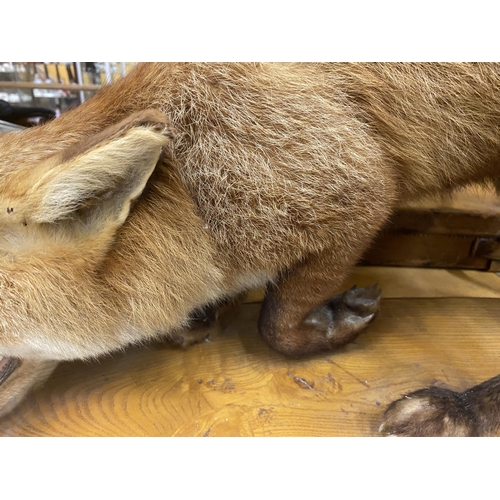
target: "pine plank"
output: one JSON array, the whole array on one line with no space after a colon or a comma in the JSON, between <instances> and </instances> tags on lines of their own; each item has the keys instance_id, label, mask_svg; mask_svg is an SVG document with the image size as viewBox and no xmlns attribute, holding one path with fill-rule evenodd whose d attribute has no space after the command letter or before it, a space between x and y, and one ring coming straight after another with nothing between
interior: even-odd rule
<instances>
[{"instance_id":1,"label":"pine plank","mask_svg":"<svg viewBox=\"0 0 500 500\"><path fill-rule=\"evenodd\" d=\"M258 336L256 324L260 303L241 304L225 330L213 329L210 341L182 350L163 344L132 348L91 363L77 362L61 364L43 387L34 393L9 415L0 421L1 436L376 436L384 406L403 393L433 384L462 389L498 374L500 349L500 310L497 295L500 291L500 279L492 273L467 273L465 277L453 275L448 289L454 293L423 293L426 281L425 275L412 289L416 274L411 270L404 284L400 273L398 284L392 279L393 299L386 295L378 318L356 342L335 352L301 360L286 359L270 350ZM457 297L460 292L453 280L464 278L464 290L469 280L477 285L475 296ZM427 289L443 287L445 273L439 281L427 281ZM483 274L495 278L495 282L482 283ZM401 297L404 291L417 297ZM484 285L482 298L478 282ZM384 276L389 285L392 278Z\"/></svg>"}]
</instances>

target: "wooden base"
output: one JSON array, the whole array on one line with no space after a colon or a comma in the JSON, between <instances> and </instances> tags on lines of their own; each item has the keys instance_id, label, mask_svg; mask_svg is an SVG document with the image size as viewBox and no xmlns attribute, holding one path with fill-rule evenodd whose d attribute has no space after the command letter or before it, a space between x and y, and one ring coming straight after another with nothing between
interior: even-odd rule
<instances>
[{"instance_id":1,"label":"wooden base","mask_svg":"<svg viewBox=\"0 0 500 500\"><path fill-rule=\"evenodd\" d=\"M473 186L450 197L425 199L399 207L362 259L365 264L375 266L391 266L489 270L495 272L500 268L500 199L493 191Z\"/></svg>"},{"instance_id":2,"label":"wooden base","mask_svg":"<svg viewBox=\"0 0 500 500\"><path fill-rule=\"evenodd\" d=\"M404 393L434 384L462 390L500 373L500 278L494 273L421 269L367 268L357 268L352 279L361 285L378 281L384 292L382 310L370 328L354 343L338 351L302 360L291 360L274 353L263 344L256 330L259 303L246 303L239 306L226 329L212 329L210 341L182 350L162 344L134 348L91 363L78 362L61 364L43 387L35 392L12 413L0 421L1 436L376 436L384 407Z\"/></svg>"}]
</instances>

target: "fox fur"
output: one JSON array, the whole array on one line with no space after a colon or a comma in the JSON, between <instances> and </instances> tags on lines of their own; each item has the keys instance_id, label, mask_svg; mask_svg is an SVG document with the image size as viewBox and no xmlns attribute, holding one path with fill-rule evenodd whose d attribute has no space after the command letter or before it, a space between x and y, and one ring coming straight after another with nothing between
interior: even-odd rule
<instances>
[{"instance_id":1,"label":"fox fur","mask_svg":"<svg viewBox=\"0 0 500 500\"><path fill-rule=\"evenodd\" d=\"M45 378L57 361L96 357L136 342L172 334L188 324L193 311L255 287L268 286L258 327L265 341L284 354L298 356L334 348L350 340L366 326L376 310L363 314L356 312L357 297L343 295L339 303L348 312L338 315L330 298L341 291L342 283L400 201L447 192L473 182L500 184L500 65L491 63L353 64L215 64L159 63L138 65L126 77L107 87L81 106L44 125L0 136L0 355L31 367L23 385L20 372L0 384L0 412L6 412L31 388L37 368Z\"/></svg>"}]
</instances>

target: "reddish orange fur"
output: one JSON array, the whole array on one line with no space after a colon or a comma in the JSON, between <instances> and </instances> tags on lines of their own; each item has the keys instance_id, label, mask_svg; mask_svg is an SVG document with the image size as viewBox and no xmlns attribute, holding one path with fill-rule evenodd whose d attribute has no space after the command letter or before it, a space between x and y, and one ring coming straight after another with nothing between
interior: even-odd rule
<instances>
[{"instance_id":1,"label":"reddish orange fur","mask_svg":"<svg viewBox=\"0 0 500 500\"><path fill-rule=\"evenodd\" d=\"M76 109L43 126L0 137L0 355L19 358L28 363L93 357L145 339L167 334L185 325L192 310L253 287L272 282L259 324L264 338L278 350L295 355L334 347L339 344L301 322L307 313L333 295L400 199L447 191L471 182L498 182L500 103L500 67L495 64L144 64ZM33 382L28 376L22 391L9 380L0 387L0 404L7 404Z\"/></svg>"}]
</instances>

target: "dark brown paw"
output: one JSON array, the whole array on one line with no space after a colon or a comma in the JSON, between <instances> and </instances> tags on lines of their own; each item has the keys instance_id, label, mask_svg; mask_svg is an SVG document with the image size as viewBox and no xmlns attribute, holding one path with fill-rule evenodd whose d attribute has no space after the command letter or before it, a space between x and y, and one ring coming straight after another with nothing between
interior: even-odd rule
<instances>
[{"instance_id":1,"label":"dark brown paw","mask_svg":"<svg viewBox=\"0 0 500 500\"><path fill-rule=\"evenodd\" d=\"M189 323L191 329L196 329L205 327L208 328L212 326L216 323L218 314L218 306L213 305L209 305L202 308L196 309L190 314Z\"/></svg>"},{"instance_id":2,"label":"dark brown paw","mask_svg":"<svg viewBox=\"0 0 500 500\"><path fill-rule=\"evenodd\" d=\"M376 284L370 287L360 288L354 287L343 293L335 296L326 304L311 311L304 320L304 323L325 331L326 337L331 340L333 346L344 344L352 340L363 331L374 318L380 306L381 292Z\"/></svg>"},{"instance_id":3,"label":"dark brown paw","mask_svg":"<svg viewBox=\"0 0 500 500\"><path fill-rule=\"evenodd\" d=\"M204 326L200 328L192 329L188 329L174 332L169 335L169 340L176 346L183 348L187 348L193 345L204 342L209 341L210 337L210 330Z\"/></svg>"},{"instance_id":4,"label":"dark brown paw","mask_svg":"<svg viewBox=\"0 0 500 500\"><path fill-rule=\"evenodd\" d=\"M467 406L461 394L446 389L435 387L430 387L409 394L398 400L391 403L384 414L383 422L379 429L382 434L390 436L409 436L420 437L455 436L478 436L478 422L474 415Z\"/></svg>"}]
</instances>

